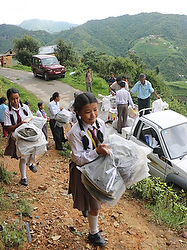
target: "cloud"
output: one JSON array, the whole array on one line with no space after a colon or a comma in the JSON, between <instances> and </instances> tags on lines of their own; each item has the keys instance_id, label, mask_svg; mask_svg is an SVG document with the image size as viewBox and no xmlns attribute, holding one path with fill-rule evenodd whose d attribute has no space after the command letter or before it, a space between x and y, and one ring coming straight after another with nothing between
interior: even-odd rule
<instances>
[{"instance_id":1,"label":"cloud","mask_svg":"<svg viewBox=\"0 0 187 250\"><path fill-rule=\"evenodd\" d=\"M117 0L113 1L109 0L96 0L92 1L80 0L72 0L66 1L60 0L50 1L52 2L42 0L38 1L38 0L27 1L23 0L18 0L10 2L6 1L1 1L0 20L0 24L4 23L9 24L20 24L22 21L30 19L41 19L59 21L64 21L77 24L82 24L89 20L96 19L104 19L110 16L114 16L114 17L123 15L128 14L132 15L144 12L159 12L165 14L187 14L187 10L184 6L184 0L178 0L177 2L173 2L169 0L164 1L162 0L158 0L154 2L147 0L141 0L143 1L135 0L127 1L121 0Z\"/></svg>"}]
</instances>

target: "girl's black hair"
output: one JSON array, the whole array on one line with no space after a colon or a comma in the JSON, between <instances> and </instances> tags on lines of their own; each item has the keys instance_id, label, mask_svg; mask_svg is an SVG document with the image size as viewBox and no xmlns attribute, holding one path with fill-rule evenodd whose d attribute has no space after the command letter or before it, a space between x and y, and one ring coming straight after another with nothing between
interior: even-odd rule
<instances>
[{"instance_id":1,"label":"girl's black hair","mask_svg":"<svg viewBox=\"0 0 187 250\"><path fill-rule=\"evenodd\" d=\"M15 88L11 88L7 90L7 99L9 100L11 94L18 94L20 97L19 91ZM11 110L10 101L9 102L8 107L9 105L9 112ZM22 108L23 106L23 105L20 99L20 104Z\"/></svg>"},{"instance_id":2,"label":"girl's black hair","mask_svg":"<svg viewBox=\"0 0 187 250\"><path fill-rule=\"evenodd\" d=\"M0 100L0 106L2 104L7 100L6 97L1 97Z\"/></svg>"},{"instance_id":3,"label":"girl's black hair","mask_svg":"<svg viewBox=\"0 0 187 250\"><path fill-rule=\"evenodd\" d=\"M59 95L59 92L54 92L52 96L53 98L54 101Z\"/></svg>"},{"instance_id":4,"label":"girl's black hair","mask_svg":"<svg viewBox=\"0 0 187 250\"><path fill-rule=\"evenodd\" d=\"M50 102L54 100L59 96L59 92L54 92L52 96L51 98L50 96Z\"/></svg>"},{"instance_id":5,"label":"girl's black hair","mask_svg":"<svg viewBox=\"0 0 187 250\"><path fill-rule=\"evenodd\" d=\"M27 101L25 101L24 104L29 105L29 102Z\"/></svg>"},{"instance_id":6,"label":"girl's black hair","mask_svg":"<svg viewBox=\"0 0 187 250\"><path fill-rule=\"evenodd\" d=\"M43 102L38 102L38 107L40 110L41 105L42 107Z\"/></svg>"},{"instance_id":7,"label":"girl's black hair","mask_svg":"<svg viewBox=\"0 0 187 250\"><path fill-rule=\"evenodd\" d=\"M98 103L98 102L96 98L93 94L89 92L85 92L78 95L75 99L74 106L74 111L75 109L77 119L81 130L84 131L84 130L83 126L82 121L79 116L78 113L79 112L82 110L83 106L87 105L88 104L94 103ZM100 127L98 122L96 119L96 125L98 130L97 135L98 140L102 143L103 141L103 135L101 131L100 132ZM86 150L88 149L89 141L86 135L85 134L82 138L82 141L84 149Z\"/></svg>"}]
</instances>

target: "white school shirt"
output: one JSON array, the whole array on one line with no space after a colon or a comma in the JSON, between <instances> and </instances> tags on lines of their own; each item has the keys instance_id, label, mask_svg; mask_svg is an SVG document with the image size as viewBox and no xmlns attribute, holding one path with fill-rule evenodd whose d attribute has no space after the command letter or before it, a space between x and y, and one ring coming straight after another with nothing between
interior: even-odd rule
<instances>
[{"instance_id":1,"label":"white school shirt","mask_svg":"<svg viewBox=\"0 0 187 250\"><path fill-rule=\"evenodd\" d=\"M16 114L15 110L18 110L11 106L11 110L9 112L9 107L5 110L4 115L4 126L11 126L13 125L10 118L10 114L12 114L16 125L17 123L17 112ZM20 104L19 105L19 109L18 107L19 113L19 114L21 117L22 122L24 120L28 117L32 117L33 116L28 106L29 105L22 104L23 106L22 108ZM23 108L28 114L28 116L25 115L23 111Z\"/></svg>"},{"instance_id":2,"label":"white school shirt","mask_svg":"<svg viewBox=\"0 0 187 250\"><path fill-rule=\"evenodd\" d=\"M117 106L119 104L127 104L129 103L132 107L133 108L134 108L134 104L131 97L129 92L126 90L124 89L126 88L122 88L116 92L116 102Z\"/></svg>"},{"instance_id":3,"label":"white school shirt","mask_svg":"<svg viewBox=\"0 0 187 250\"><path fill-rule=\"evenodd\" d=\"M54 100L52 101L48 104L48 111L50 119L55 119L56 114L60 111L60 105L58 101L57 104Z\"/></svg>"},{"instance_id":4,"label":"white school shirt","mask_svg":"<svg viewBox=\"0 0 187 250\"><path fill-rule=\"evenodd\" d=\"M81 131L79 125L78 121L76 124L74 124L70 131L67 134L68 141L71 147L71 160L77 164L79 166L81 166L94 160L99 156L96 151L97 150L93 149L93 144L91 139L88 135L87 132L88 128L93 129L91 128L95 127L97 131L97 127L95 123L92 126L87 124L88 123L83 122L84 131ZM104 138L105 136L105 125L104 121L99 118L97 118L97 120L100 126L100 130L103 134ZM86 135L89 141L88 149L86 151L83 146L82 139L83 135Z\"/></svg>"}]
</instances>

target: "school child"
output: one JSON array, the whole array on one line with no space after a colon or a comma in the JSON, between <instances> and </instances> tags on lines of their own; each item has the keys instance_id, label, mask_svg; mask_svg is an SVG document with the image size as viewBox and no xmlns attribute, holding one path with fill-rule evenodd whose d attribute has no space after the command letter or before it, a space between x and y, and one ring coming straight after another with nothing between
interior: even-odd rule
<instances>
[{"instance_id":1,"label":"school child","mask_svg":"<svg viewBox=\"0 0 187 250\"><path fill-rule=\"evenodd\" d=\"M38 102L38 109L36 113L37 118L38 117L42 117L46 119L47 119L48 122L50 118L49 117L48 118L44 109L44 103L42 102ZM47 141L47 122L46 122L43 127L42 130L45 136L45 137Z\"/></svg>"},{"instance_id":2,"label":"school child","mask_svg":"<svg viewBox=\"0 0 187 250\"><path fill-rule=\"evenodd\" d=\"M71 151L70 170L69 193L72 193L74 202L73 207L83 212L83 215L88 217L89 227L89 233L88 238L94 246L104 246L107 244L101 235L97 227L98 221L99 210L101 209L101 203L94 199L84 186L81 181L81 172L75 166L81 166L94 160L100 155L105 155L110 154L106 144L102 144L105 136L105 125L103 121L98 118L98 104L97 100L93 94L89 92L85 92L87 93L82 93L77 96L74 103L74 108L78 122L75 124L67 134L68 140L71 147L72 153ZM85 212L88 211L88 214Z\"/></svg>"},{"instance_id":3,"label":"school child","mask_svg":"<svg viewBox=\"0 0 187 250\"><path fill-rule=\"evenodd\" d=\"M11 135L15 130L18 127L22 124L27 122L26 118L28 117L32 117L32 114L28 106L24 104L22 104L18 90L15 88L9 88L7 92L7 98L9 102L8 107L5 111L4 114L4 125L9 134L9 137L7 145L5 151L4 155L10 155L12 159L13 158L19 159L18 158L16 154L16 149L15 142L12 137ZM20 158L19 167L21 175L21 179L20 184L23 185L27 186L28 184L27 178L26 175L26 166L28 165L31 171L35 173L38 172L36 168L32 163L34 160L32 156L33 155L28 156L30 157Z\"/></svg>"},{"instance_id":4,"label":"school child","mask_svg":"<svg viewBox=\"0 0 187 250\"><path fill-rule=\"evenodd\" d=\"M67 150L66 148L62 146L62 142L64 143L68 140L66 139L65 139L63 126L59 127L60 126L56 125L55 117L57 113L63 109L64 108L60 107L59 100L60 102L60 96L59 92L54 92L51 98L50 97L50 102L48 105L48 110L49 116L50 118L49 123L53 137L53 138L55 142L55 149L57 150L61 150L65 151Z\"/></svg>"},{"instance_id":5,"label":"school child","mask_svg":"<svg viewBox=\"0 0 187 250\"><path fill-rule=\"evenodd\" d=\"M8 100L4 97L1 97L0 100L0 122L2 126L3 132L3 137L7 137L8 136L8 132L7 131L4 127L4 113L5 109L9 106L6 105L7 101Z\"/></svg>"},{"instance_id":6,"label":"school child","mask_svg":"<svg viewBox=\"0 0 187 250\"><path fill-rule=\"evenodd\" d=\"M73 126L75 122L76 124L77 121L76 114L74 110L74 103L75 99L78 95L79 93L78 92L74 92L74 100L71 101L69 105L68 110L69 111L72 113L72 117L70 122L71 126Z\"/></svg>"}]
</instances>

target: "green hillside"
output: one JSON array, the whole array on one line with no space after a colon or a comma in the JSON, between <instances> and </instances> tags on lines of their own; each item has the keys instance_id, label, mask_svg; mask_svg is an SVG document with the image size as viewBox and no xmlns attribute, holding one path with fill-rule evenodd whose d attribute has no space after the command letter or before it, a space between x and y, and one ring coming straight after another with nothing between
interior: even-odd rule
<instances>
[{"instance_id":1,"label":"green hillside","mask_svg":"<svg viewBox=\"0 0 187 250\"><path fill-rule=\"evenodd\" d=\"M159 64L160 72L167 81L177 80L181 79L179 75L183 75L187 77L187 31L187 16L183 15L174 15L155 13L142 13L137 15L126 15L118 17L112 17L101 20L92 20L76 28L60 32L57 36L57 38L61 38L67 41L71 41L74 47L79 53L81 55L91 49L95 50L98 52L102 51L109 55L126 57L134 46L142 47L136 43L143 37L148 37L153 34L154 35L166 42L166 46L160 42L157 46L151 45L137 49L137 55L142 57L143 60L149 68L154 69Z\"/></svg>"},{"instance_id":2,"label":"green hillside","mask_svg":"<svg viewBox=\"0 0 187 250\"><path fill-rule=\"evenodd\" d=\"M142 57L146 54L150 54L153 56L159 57L162 61L168 54L172 55L173 54L177 54L178 52L178 48L176 47L174 48L170 42L158 36L154 35L148 35L150 36L140 38L135 44L130 51L133 53L135 53L140 56Z\"/></svg>"},{"instance_id":3,"label":"green hillside","mask_svg":"<svg viewBox=\"0 0 187 250\"><path fill-rule=\"evenodd\" d=\"M134 46L138 39L148 36L152 34L161 36L164 39L171 42L173 46L180 47L186 57L187 55L187 39L187 35L186 31L187 27L187 16L177 15L170 15L155 13L143 13L135 15L126 15L118 17L111 17L106 19L100 20L93 20L86 23L76 28L64 31L56 35L61 37L67 40L71 40L75 47L79 46L78 42L83 33L84 35L83 40L86 40L99 51L98 45L94 43L98 40L103 43L103 45L106 49L110 48L110 54L118 56L126 56L129 50ZM81 51L83 53L89 48L82 47ZM90 36L94 39L90 42ZM75 39L78 38L78 41Z\"/></svg>"},{"instance_id":4,"label":"green hillside","mask_svg":"<svg viewBox=\"0 0 187 250\"><path fill-rule=\"evenodd\" d=\"M166 81L181 81L181 75L185 76L182 79L187 79L187 15L177 15L154 13L142 13L135 15L126 15L118 17L112 17L101 20L95 20L89 21L82 25L59 32L60 33L51 34L45 31L30 31L11 25L0 25L0 53L3 53L13 47L13 39L16 37L20 38L23 34L27 34L39 40L42 46L57 44L58 40L62 39L67 43L71 42L73 47L80 57L86 52L93 50L97 52L102 52L108 55L126 57L127 57L133 49L135 54L141 57L143 61L147 64L147 67L154 70L155 66L159 66L160 73ZM149 35L155 35L154 39ZM141 39L143 37L146 39Z\"/></svg>"},{"instance_id":5,"label":"green hillside","mask_svg":"<svg viewBox=\"0 0 187 250\"><path fill-rule=\"evenodd\" d=\"M171 82L167 84L170 88L174 97L183 102L187 103L187 82L185 81L181 81L179 82Z\"/></svg>"},{"instance_id":6,"label":"green hillside","mask_svg":"<svg viewBox=\"0 0 187 250\"><path fill-rule=\"evenodd\" d=\"M149 68L154 68L158 65L162 73L166 80L174 79L178 79L183 75L187 76L186 58L183 54L180 48L178 47L173 46L171 42L166 40L159 36L153 35L148 35L150 36L143 37L138 40L129 52L134 53L140 57L143 58Z\"/></svg>"},{"instance_id":7,"label":"green hillside","mask_svg":"<svg viewBox=\"0 0 187 250\"><path fill-rule=\"evenodd\" d=\"M12 40L16 38L20 38L24 35L28 35L33 37L39 41L42 47L43 46L52 42L54 38L52 35L45 31L30 31L14 25L9 25L4 24L0 25L0 54L3 53L4 53L8 50L13 48L14 44Z\"/></svg>"}]
</instances>

